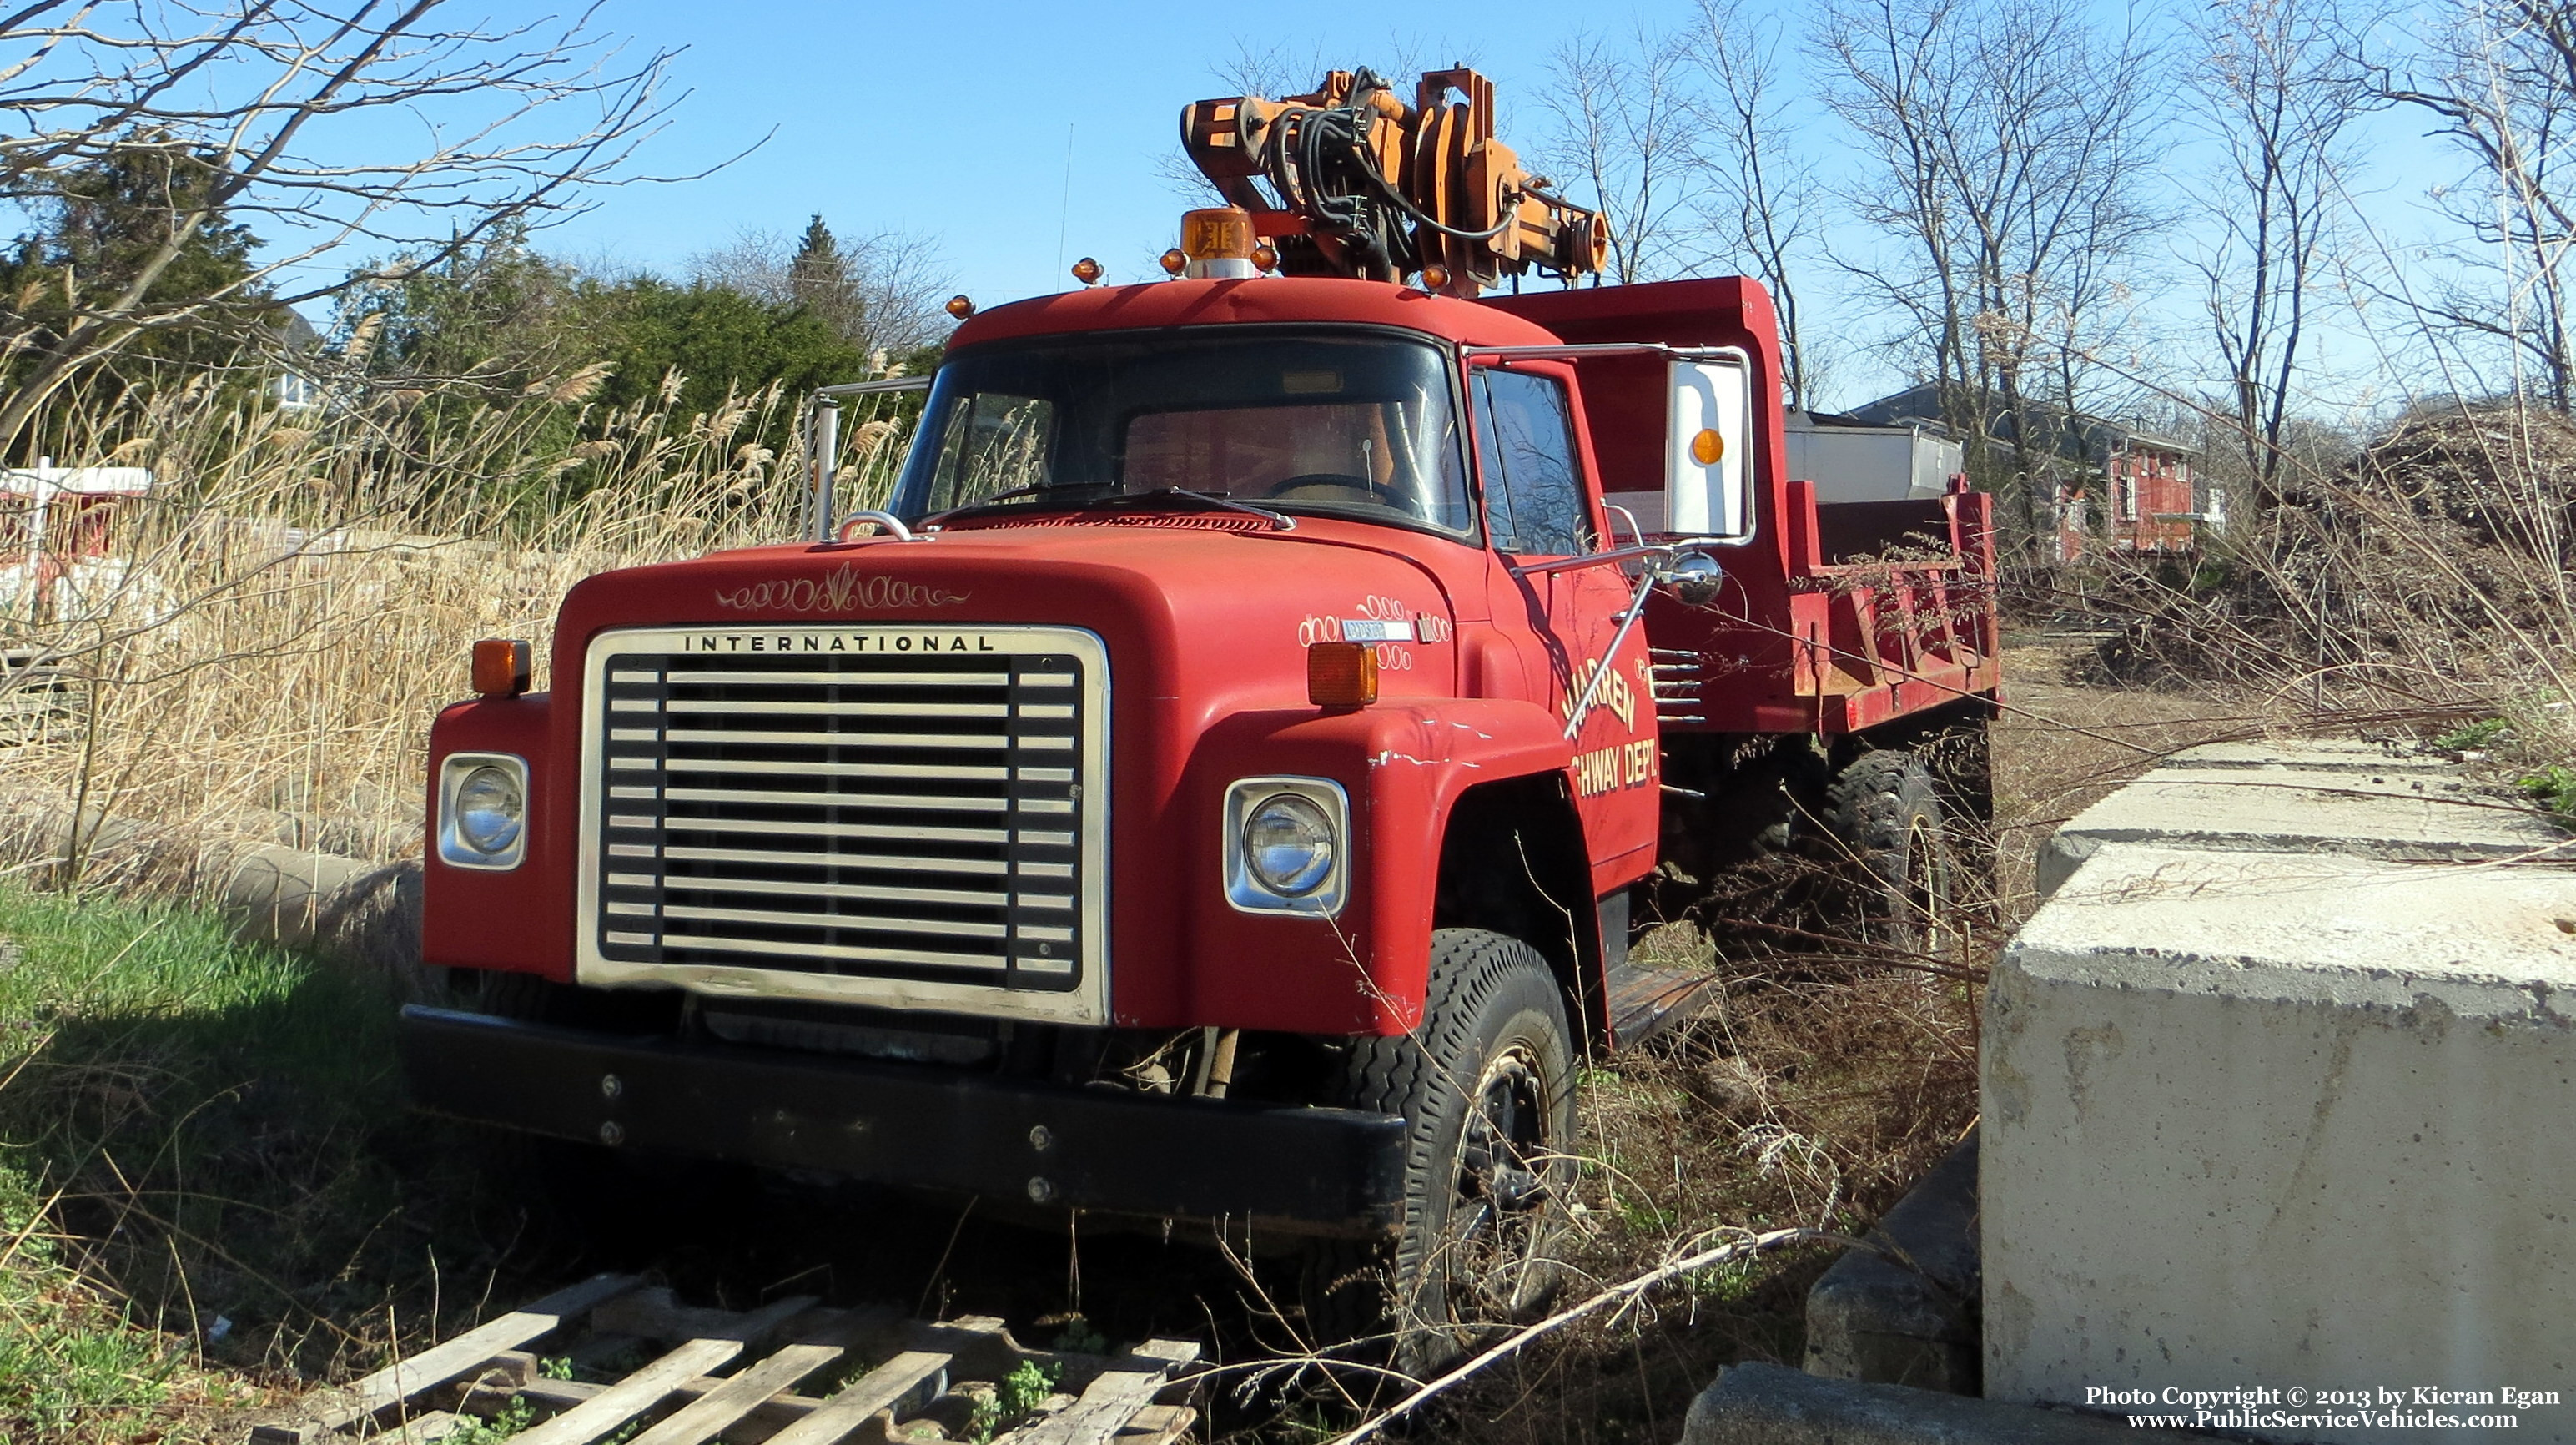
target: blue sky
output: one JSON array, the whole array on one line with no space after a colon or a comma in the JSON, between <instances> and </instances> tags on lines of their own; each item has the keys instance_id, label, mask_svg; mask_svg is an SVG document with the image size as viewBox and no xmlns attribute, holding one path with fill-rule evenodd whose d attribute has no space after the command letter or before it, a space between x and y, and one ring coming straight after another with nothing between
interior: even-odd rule
<instances>
[{"instance_id":1,"label":"blue sky","mask_svg":"<svg viewBox=\"0 0 2576 1445\"><path fill-rule=\"evenodd\" d=\"M691 92L644 158L657 172L693 171L759 143L750 154L702 180L603 191L593 211L552 231L542 244L583 259L668 272L746 229L794 234L816 212L843 236L904 231L931 247L956 286L984 305L1072 285L1063 268L1082 254L1099 258L1114 281L1157 278L1152 258L1172 242L1184 198L1166 174L1181 105L1226 90L1217 73L1247 49L1339 66L1372 65L1389 72L1466 60L1498 81L1505 139L1530 149L1550 52L1582 26L1611 36L1680 22L1687 0L1570 15L1564 5L1488 0L1462 31L1348 22L1349 7L1270 7L1277 21L1258 20L1256 7L1124 7L1000 0L846 4L815 0L749 0L713 5L672 0L612 0L600 18L637 48L679 48L672 85ZM1813 325L1846 341L1823 402L1853 404L1906 380L1865 344L1889 324L1837 290L1830 267L1814 266L1802 290ZM2418 236L2421 188L2457 173L2455 164L2402 116L2374 121L2378 220L2402 238ZM2150 280L2149 330L2167 334L2156 346L2205 349L2193 295L2175 259L2194 243L2187 226L2170 238L2166 284ZM2379 357L2362 336L2328 326L2318 410L2372 395ZM1818 119L1815 152L1829 180L1847 165L1848 145ZM1874 240L1846 226L1830 238L1845 256L1868 256ZM2187 127L2175 121L2178 166L2194 163ZM2103 0L2106 23L2130 13Z\"/></svg>"},{"instance_id":2,"label":"blue sky","mask_svg":"<svg viewBox=\"0 0 2576 1445\"><path fill-rule=\"evenodd\" d=\"M969 0L897 5L758 0L728 5L618 0L603 18L642 45L685 46L673 79L695 92L648 155L658 170L689 170L770 135L760 150L707 180L607 194L598 213L560 229L553 244L648 265L674 265L745 226L792 232L818 212L840 233L904 230L934 238L962 287L987 302L1070 285L1062 266L1093 254L1119 279L1145 279L1154 256L1173 243L1182 202L1160 170L1184 103L1223 92L1213 70L1237 53L1236 7L1132 7ZM1562 7L1507 0L1486 7L1469 38L1292 21L1239 37L1261 48L1389 69L1397 56L1478 61L1516 87L1531 88L1564 24Z\"/></svg>"}]
</instances>

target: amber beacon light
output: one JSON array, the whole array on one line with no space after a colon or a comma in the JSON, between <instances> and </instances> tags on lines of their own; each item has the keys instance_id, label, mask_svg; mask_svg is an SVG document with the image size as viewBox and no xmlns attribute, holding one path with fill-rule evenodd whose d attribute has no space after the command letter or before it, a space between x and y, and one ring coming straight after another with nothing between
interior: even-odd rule
<instances>
[{"instance_id":1,"label":"amber beacon light","mask_svg":"<svg viewBox=\"0 0 2576 1445\"><path fill-rule=\"evenodd\" d=\"M1183 214L1180 249L1185 257L1184 274L1195 279L1248 279L1257 274L1254 262L1255 238L1250 214L1237 206L1194 209Z\"/></svg>"},{"instance_id":2,"label":"amber beacon light","mask_svg":"<svg viewBox=\"0 0 2576 1445\"><path fill-rule=\"evenodd\" d=\"M514 698L528 691L531 677L532 651L529 641L508 639L484 639L474 642L471 652L471 683L475 692L488 699Z\"/></svg>"},{"instance_id":3,"label":"amber beacon light","mask_svg":"<svg viewBox=\"0 0 2576 1445\"><path fill-rule=\"evenodd\" d=\"M1330 641L1312 644L1308 649L1307 670L1310 703L1327 708L1357 708L1374 704L1378 695L1378 661L1374 648L1366 643Z\"/></svg>"}]
</instances>

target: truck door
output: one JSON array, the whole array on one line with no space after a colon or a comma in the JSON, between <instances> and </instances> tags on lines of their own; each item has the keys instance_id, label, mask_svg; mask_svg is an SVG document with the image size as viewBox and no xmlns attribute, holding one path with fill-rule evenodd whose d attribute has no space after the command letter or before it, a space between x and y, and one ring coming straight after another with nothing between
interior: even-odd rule
<instances>
[{"instance_id":1,"label":"truck door","mask_svg":"<svg viewBox=\"0 0 2576 1445\"><path fill-rule=\"evenodd\" d=\"M1574 419L1565 379L1531 370L1482 367L1473 370L1473 401L1488 531L1498 557L1492 586L1496 625L1530 630L1532 699L1569 719L1594 669L1609 667L1575 741L1576 761L1569 781L1584 825L1598 884L1634 871L1615 867L1617 859L1654 845L1660 810L1657 746L1649 688L1645 628L1633 628L1618 657L1605 657L1635 584L1618 566L1605 564L1514 577L1511 566L1596 551L1595 515L1575 440Z\"/></svg>"}]
</instances>

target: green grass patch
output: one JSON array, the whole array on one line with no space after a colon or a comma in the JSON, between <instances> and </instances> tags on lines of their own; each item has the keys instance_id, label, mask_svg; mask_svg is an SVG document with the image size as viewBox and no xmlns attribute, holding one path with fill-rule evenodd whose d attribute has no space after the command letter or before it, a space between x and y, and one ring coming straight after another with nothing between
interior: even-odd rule
<instances>
[{"instance_id":1,"label":"green grass patch","mask_svg":"<svg viewBox=\"0 0 2576 1445\"><path fill-rule=\"evenodd\" d=\"M2473 721L2453 731L2432 739L2428 745L2434 750L2454 752L2485 750L2496 745L2513 731L2511 721L2497 717Z\"/></svg>"},{"instance_id":2,"label":"green grass patch","mask_svg":"<svg viewBox=\"0 0 2576 1445\"><path fill-rule=\"evenodd\" d=\"M2550 811L2563 817L2576 817L2576 768L2561 764L2545 767L2520 779L2520 785L2525 793Z\"/></svg>"},{"instance_id":3,"label":"green grass patch","mask_svg":"<svg viewBox=\"0 0 2576 1445\"><path fill-rule=\"evenodd\" d=\"M375 980L276 950L234 942L220 920L203 912L0 885L0 1207L0 1438L116 1440L152 1435L195 1439L212 1413L259 1397L255 1382L291 1385L300 1374L370 1362L391 1319L434 1278L441 1221L422 1221L416 1170L435 1175L438 1131L403 1118L391 1046L395 999Z\"/></svg>"}]
</instances>

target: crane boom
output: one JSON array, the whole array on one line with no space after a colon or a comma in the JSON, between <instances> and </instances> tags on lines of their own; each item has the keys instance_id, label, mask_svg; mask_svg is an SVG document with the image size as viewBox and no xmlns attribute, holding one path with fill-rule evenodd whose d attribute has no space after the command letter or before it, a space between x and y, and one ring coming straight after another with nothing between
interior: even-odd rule
<instances>
[{"instance_id":1,"label":"crane boom","mask_svg":"<svg viewBox=\"0 0 2576 1445\"><path fill-rule=\"evenodd\" d=\"M1248 214L1253 232L1271 241L1285 273L1399 281L1419 277L1426 289L1466 297L1533 268L1569 280L1601 269L1611 236L1606 216L1558 196L1494 135L1494 84L1470 68L1424 72L1409 106L1373 70L1332 71L1314 93L1273 100L1253 95L1199 101L1183 109L1181 126L1185 152L1232 206Z\"/></svg>"}]
</instances>

